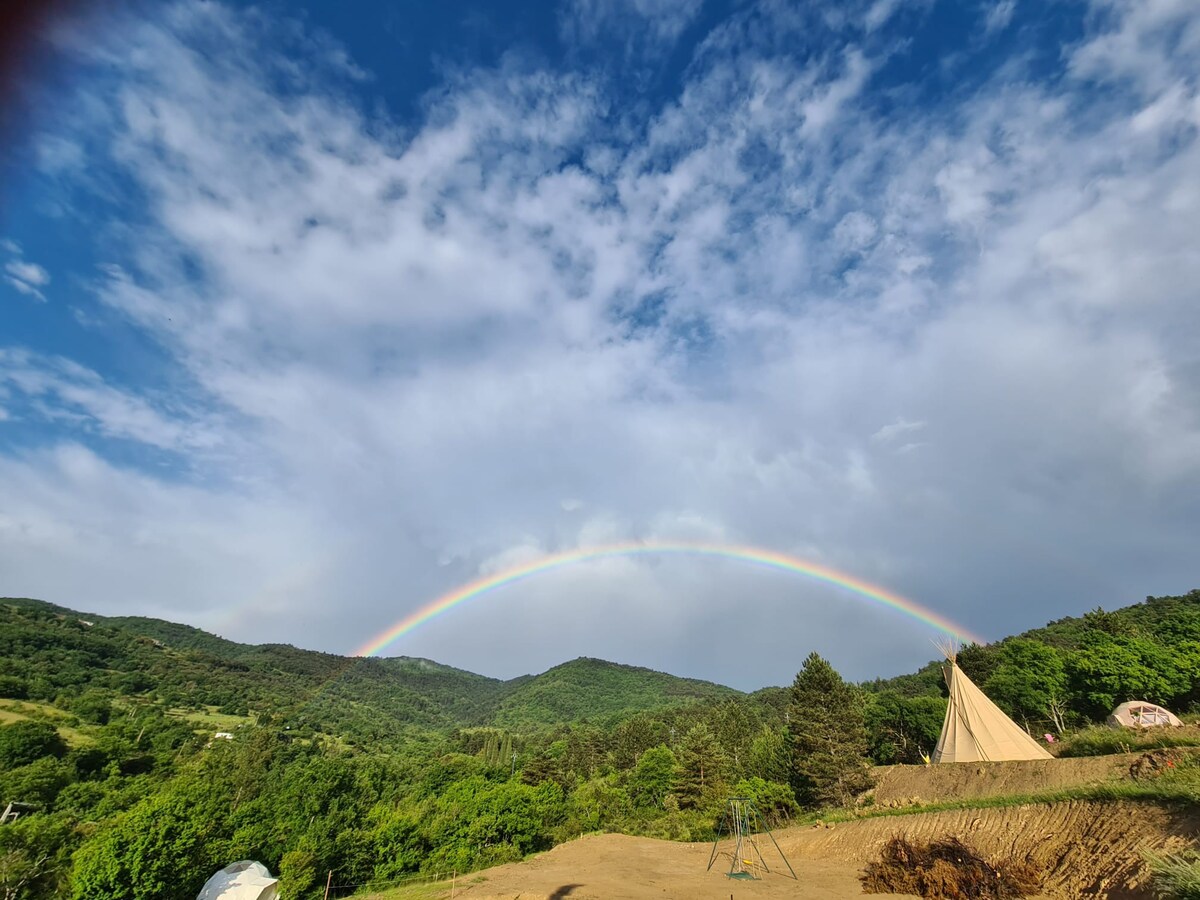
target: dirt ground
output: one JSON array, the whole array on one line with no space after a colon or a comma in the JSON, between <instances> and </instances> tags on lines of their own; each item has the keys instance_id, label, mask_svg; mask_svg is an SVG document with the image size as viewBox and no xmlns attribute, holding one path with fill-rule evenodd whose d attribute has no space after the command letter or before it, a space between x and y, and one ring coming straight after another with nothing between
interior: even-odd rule
<instances>
[{"instance_id":1,"label":"dirt ground","mask_svg":"<svg viewBox=\"0 0 1200 900\"><path fill-rule=\"evenodd\" d=\"M1192 845L1200 829L1200 810L1184 813L1146 804L1075 801L1055 804L889 816L832 825L783 830L775 835L799 877L793 881L782 866L758 882L728 880L728 855L706 871L711 844L683 844L619 835L587 835L525 862L498 867L465 878L456 885L453 897L465 900L656 900L660 898L701 898L747 900L758 898L807 898L825 900L863 897L858 875L889 838L898 835L927 839L954 834L991 859L1011 855L1034 860L1048 873L1042 895L1047 898L1109 898L1113 900L1149 900L1152 896L1139 852L1143 848L1162 850ZM759 843L768 865L775 869L777 860L765 839Z\"/></svg>"},{"instance_id":2,"label":"dirt ground","mask_svg":"<svg viewBox=\"0 0 1200 900\"><path fill-rule=\"evenodd\" d=\"M735 881L726 877L730 860L727 855L705 871L712 845L683 844L619 835L592 835L567 843L524 863L501 866L478 874L486 880L455 891L455 900L514 900L653 900L668 898L692 898L710 900L799 897L826 900L862 896L856 867L841 861L807 860L794 862L799 880L784 874L770 874L759 881ZM762 849L769 866L775 861Z\"/></svg>"}]
</instances>

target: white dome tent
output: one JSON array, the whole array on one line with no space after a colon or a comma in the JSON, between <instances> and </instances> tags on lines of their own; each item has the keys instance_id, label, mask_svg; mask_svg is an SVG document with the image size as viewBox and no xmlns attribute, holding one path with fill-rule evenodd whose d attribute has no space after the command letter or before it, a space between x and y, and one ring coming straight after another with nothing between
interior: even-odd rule
<instances>
[{"instance_id":1,"label":"white dome tent","mask_svg":"<svg viewBox=\"0 0 1200 900\"><path fill-rule=\"evenodd\" d=\"M213 875L205 884L198 895L196 900L278 900L278 879L272 877L268 869L260 863L249 860L243 860L225 867Z\"/></svg>"},{"instance_id":2,"label":"white dome tent","mask_svg":"<svg viewBox=\"0 0 1200 900\"><path fill-rule=\"evenodd\" d=\"M1119 704L1107 718L1107 722L1111 727L1144 728L1163 726L1181 726L1182 722L1172 713L1161 706L1140 700L1134 700Z\"/></svg>"}]
</instances>

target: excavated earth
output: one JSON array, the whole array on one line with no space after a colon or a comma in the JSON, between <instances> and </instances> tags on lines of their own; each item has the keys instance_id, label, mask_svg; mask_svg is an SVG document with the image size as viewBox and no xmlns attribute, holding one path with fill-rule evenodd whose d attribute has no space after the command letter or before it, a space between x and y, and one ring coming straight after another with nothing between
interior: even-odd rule
<instances>
[{"instance_id":1,"label":"excavated earth","mask_svg":"<svg viewBox=\"0 0 1200 900\"><path fill-rule=\"evenodd\" d=\"M867 862L877 858L884 844L897 835L922 842L954 835L991 862L1009 857L1032 862L1045 874L1041 897L1149 900L1154 896L1141 852L1195 848L1200 831L1200 809L1143 802L1075 801L878 816L841 823L780 830L775 836L798 876L793 881L766 839L759 842L772 873L757 882L726 879L729 843L711 871L705 871L712 844L683 844L614 834L585 836L526 861L487 870L458 880L452 896L466 900L574 900L676 898L810 898L816 900L863 897L859 876ZM1133 755L1090 759L896 768L882 772L875 796L876 805L1023 794L1127 778Z\"/></svg>"}]
</instances>

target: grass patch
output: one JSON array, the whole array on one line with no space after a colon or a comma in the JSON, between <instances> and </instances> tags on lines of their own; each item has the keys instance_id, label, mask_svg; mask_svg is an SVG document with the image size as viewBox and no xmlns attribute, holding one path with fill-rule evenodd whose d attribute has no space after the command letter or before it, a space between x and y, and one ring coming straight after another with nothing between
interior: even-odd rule
<instances>
[{"instance_id":1,"label":"grass patch","mask_svg":"<svg viewBox=\"0 0 1200 900\"><path fill-rule=\"evenodd\" d=\"M28 701L5 699L0 702L0 726L28 720L47 722L54 725L59 734L70 747L88 746L95 743L95 739L87 733L64 722L69 721L77 724L78 720L69 713L50 705Z\"/></svg>"},{"instance_id":2,"label":"grass patch","mask_svg":"<svg viewBox=\"0 0 1200 900\"><path fill-rule=\"evenodd\" d=\"M72 718L71 714L52 705L28 701L12 699L0 700L0 716L6 721L18 721L22 719L63 719Z\"/></svg>"},{"instance_id":3,"label":"grass patch","mask_svg":"<svg viewBox=\"0 0 1200 900\"><path fill-rule=\"evenodd\" d=\"M1095 726L1081 730L1059 742L1057 754L1061 758L1110 755L1165 748L1200 746L1200 727L1192 724L1181 727L1162 727L1142 730L1120 729L1103 726Z\"/></svg>"},{"instance_id":4,"label":"grass patch","mask_svg":"<svg viewBox=\"0 0 1200 900\"><path fill-rule=\"evenodd\" d=\"M1171 854L1162 854L1146 853L1145 858L1151 869L1154 886L1158 896L1172 900L1200 900L1200 853L1192 850Z\"/></svg>"},{"instance_id":5,"label":"grass patch","mask_svg":"<svg viewBox=\"0 0 1200 900\"><path fill-rule=\"evenodd\" d=\"M1145 780L1127 780L1065 788L1050 791L982 798L968 798L896 808L869 807L832 810L811 814L796 820L795 825L846 822L869 818L901 816L951 810L1001 808L1014 806L1047 804L1074 801L1118 801L1200 805L1200 758L1192 757L1180 761L1175 768L1159 776Z\"/></svg>"},{"instance_id":6,"label":"grass patch","mask_svg":"<svg viewBox=\"0 0 1200 900\"><path fill-rule=\"evenodd\" d=\"M364 894L355 894L356 900L443 900L450 896L450 884L445 882L408 885L388 890L384 892L376 892Z\"/></svg>"},{"instance_id":7,"label":"grass patch","mask_svg":"<svg viewBox=\"0 0 1200 900\"><path fill-rule=\"evenodd\" d=\"M221 732L219 731L231 732L239 726L253 723L252 717L219 713L217 706L206 706L203 711L188 710L175 708L168 711L169 716L183 719L196 725L204 731Z\"/></svg>"}]
</instances>

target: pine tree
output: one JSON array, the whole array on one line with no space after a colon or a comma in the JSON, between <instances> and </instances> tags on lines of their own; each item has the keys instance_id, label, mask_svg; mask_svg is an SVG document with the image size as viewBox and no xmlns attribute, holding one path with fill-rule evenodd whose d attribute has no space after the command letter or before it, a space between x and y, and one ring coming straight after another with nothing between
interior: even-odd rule
<instances>
[{"instance_id":1,"label":"pine tree","mask_svg":"<svg viewBox=\"0 0 1200 900\"><path fill-rule=\"evenodd\" d=\"M867 754L868 736L865 724L863 700L858 691L844 681L830 663L814 652L805 661L793 684L788 712L792 785L798 801L803 805L811 807L829 804L848 804L854 796L870 786Z\"/></svg>"},{"instance_id":2,"label":"pine tree","mask_svg":"<svg viewBox=\"0 0 1200 900\"><path fill-rule=\"evenodd\" d=\"M702 721L693 726L684 737L679 754L679 771L676 790L681 808L702 808L707 801L722 790L727 760L723 751L712 732Z\"/></svg>"}]
</instances>

